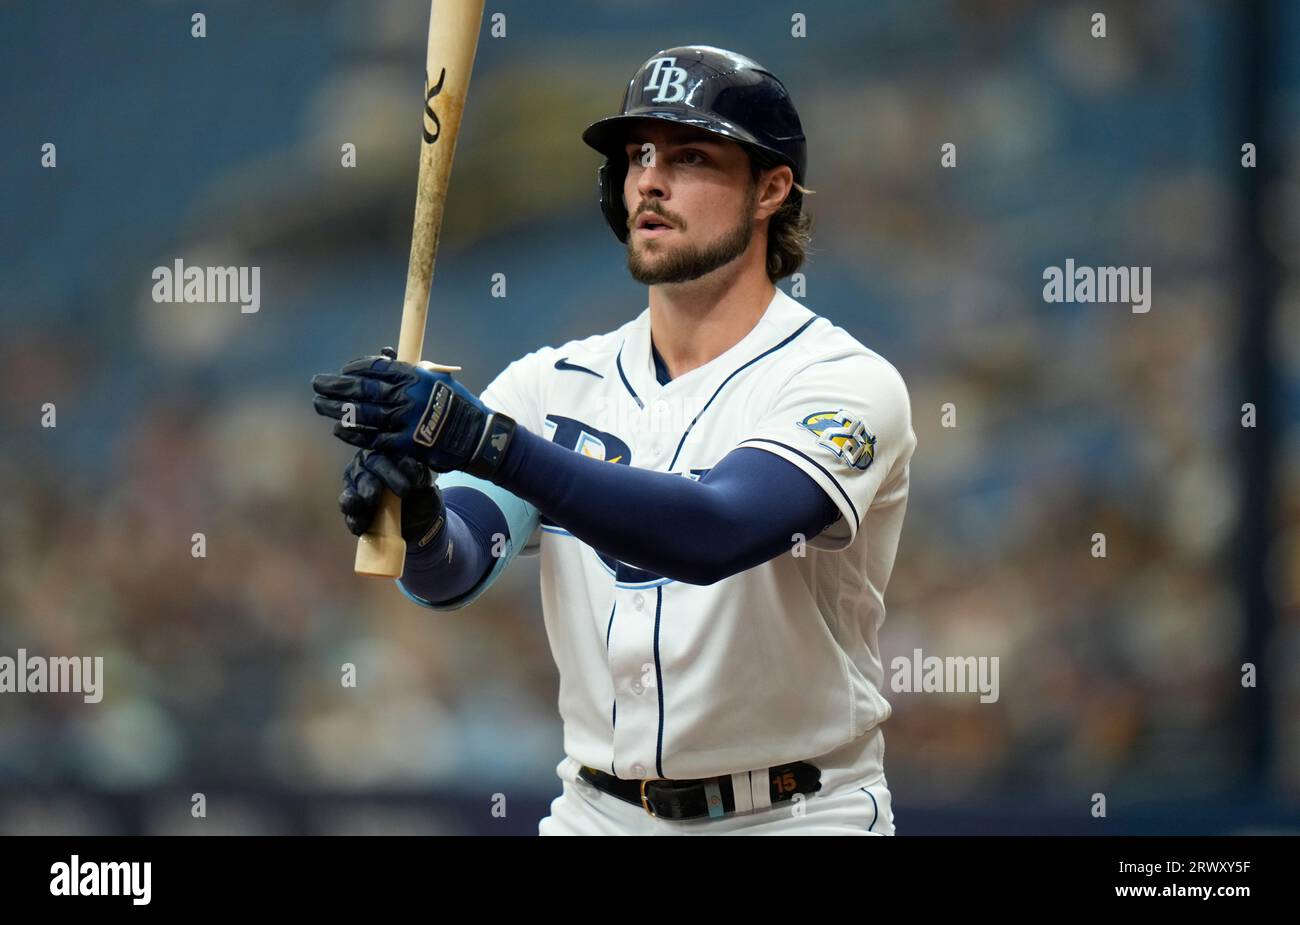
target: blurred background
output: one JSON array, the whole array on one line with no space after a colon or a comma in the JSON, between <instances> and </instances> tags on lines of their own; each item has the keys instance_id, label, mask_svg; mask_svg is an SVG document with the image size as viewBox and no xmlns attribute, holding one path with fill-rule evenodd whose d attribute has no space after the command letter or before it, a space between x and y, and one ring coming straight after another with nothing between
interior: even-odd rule
<instances>
[{"instance_id":1,"label":"blurred background","mask_svg":"<svg viewBox=\"0 0 1300 925\"><path fill-rule=\"evenodd\" d=\"M449 195L425 357L459 364L476 391L524 352L618 327L646 305L595 201L596 156L578 137L588 122L615 111L633 70L660 47L719 44L760 60L785 80L806 125L815 234L803 301L897 365L910 387L918 440L908 514L888 595L882 655L999 655L1001 697L890 693L886 767L898 833L1133 833L1300 832L1300 11L1296 4L1157 0L1107 4L1018 0L800 3L808 35L792 38L790 3L730 4L489 0ZM353 577L353 543L335 508L348 451L310 409L309 377L395 340L409 247L428 4L419 0L207 4L206 38L191 37L192 3L0 3L3 226L0 231L0 654L103 655L106 696L0 694L0 833L446 832L531 834L561 785L557 679L540 617L537 559L522 559L471 609L437 614L410 605L390 583ZM1151 265L1152 306L1044 303L1042 270L1070 258L1082 265ZM188 265L260 265L262 306L154 303L152 270L180 258ZM939 169L940 145L956 144L958 167ZM1106 38L1091 37L1094 11L1108 13ZM1107 818L1091 817L1092 793L1107 794ZM357 666L357 688L341 687L341 664ZM208 817L191 818L191 794L202 792ZM1258 146L1258 167L1241 166L1245 142ZM507 795L506 818L491 815L493 793ZM57 427L40 426L44 403L56 405ZM45 143L56 144L57 167L40 166ZM356 167L341 167L342 145L355 144ZM1106 534L1107 557L1092 556L1093 534ZM1258 426L1242 427L1243 403L1255 405ZM957 427L940 426L945 403L956 406ZM1257 667L1257 687L1242 687L1245 662ZM492 14L504 14L505 37L490 35Z\"/></svg>"}]
</instances>

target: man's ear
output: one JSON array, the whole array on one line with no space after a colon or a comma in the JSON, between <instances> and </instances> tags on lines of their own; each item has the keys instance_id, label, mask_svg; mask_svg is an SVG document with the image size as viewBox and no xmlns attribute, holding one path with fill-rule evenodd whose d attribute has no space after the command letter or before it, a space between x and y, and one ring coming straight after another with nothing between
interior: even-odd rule
<instances>
[{"instance_id":1,"label":"man's ear","mask_svg":"<svg viewBox=\"0 0 1300 925\"><path fill-rule=\"evenodd\" d=\"M756 220L762 220L775 214L793 189L794 181L792 169L787 165L781 164L761 171L757 181Z\"/></svg>"}]
</instances>

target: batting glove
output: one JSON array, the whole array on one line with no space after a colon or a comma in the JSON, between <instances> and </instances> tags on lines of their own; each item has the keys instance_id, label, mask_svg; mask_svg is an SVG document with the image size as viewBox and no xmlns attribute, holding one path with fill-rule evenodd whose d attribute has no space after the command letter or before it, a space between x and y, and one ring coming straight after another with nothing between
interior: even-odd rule
<instances>
[{"instance_id":1,"label":"batting glove","mask_svg":"<svg viewBox=\"0 0 1300 925\"><path fill-rule=\"evenodd\" d=\"M368 530L379 506L385 487L402 499L401 530L404 539L412 548L423 548L435 540L445 526L445 509L442 497L426 465L412 458L394 458L367 450L359 450L345 470L339 504L349 531L358 537Z\"/></svg>"},{"instance_id":2,"label":"batting glove","mask_svg":"<svg viewBox=\"0 0 1300 925\"><path fill-rule=\"evenodd\" d=\"M514 420L487 407L448 373L397 361L391 348L385 348L379 356L368 356L349 362L338 375L316 375L312 381L315 411L337 420L332 433L347 443L395 457L409 457L420 460L438 471L462 470L483 478L490 478L500 466L515 430Z\"/></svg>"}]
</instances>

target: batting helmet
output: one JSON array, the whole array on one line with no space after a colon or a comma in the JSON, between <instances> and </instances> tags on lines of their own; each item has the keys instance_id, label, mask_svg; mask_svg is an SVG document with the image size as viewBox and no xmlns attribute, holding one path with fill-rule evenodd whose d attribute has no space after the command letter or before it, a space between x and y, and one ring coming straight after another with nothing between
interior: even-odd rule
<instances>
[{"instance_id":1,"label":"batting helmet","mask_svg":"<svg viewBox=\"0 0 1300 925\"><path fill-rule=\"evenodd\" d=\"M640 67L628 85L620 114L596 121L583 132L583 141L606 156L606 162L598 171L601 210L620 242L626 243L628 214L622 198L627 166L625 136L630 125L640 120L652 119L692 126L735 141L758 156L760 163L784 163L791 167L796 184L803 184L806 165L806 143L798 114L784 85L776 76L751 59L730 51L708 46L681 46L660 51ZM801 207L802 194L794 187L788 198Z\"/></svg>"}]
</instances>

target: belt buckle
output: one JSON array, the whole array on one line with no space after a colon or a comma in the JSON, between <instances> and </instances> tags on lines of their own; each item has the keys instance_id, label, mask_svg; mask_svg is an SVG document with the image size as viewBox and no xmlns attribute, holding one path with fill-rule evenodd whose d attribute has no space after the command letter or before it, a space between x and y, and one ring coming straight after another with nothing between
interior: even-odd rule
<instances>
[{"instance_id":1,"label":"belt buckle","mask_svg":"<svg viewBox=\"0 0 1300 925\"><path fill-rule=\"evenodd\" d=\"M641 781L640 790L641 802L642 806L652 818L658 818L650 803L646 790L647 785L655 779L647 778Z\"/></svg>"}]
</instances>

